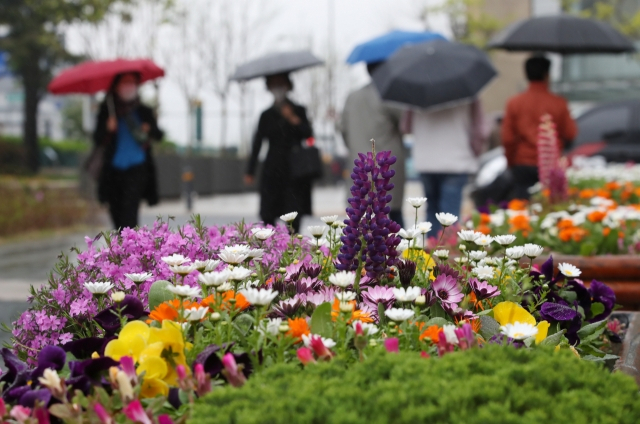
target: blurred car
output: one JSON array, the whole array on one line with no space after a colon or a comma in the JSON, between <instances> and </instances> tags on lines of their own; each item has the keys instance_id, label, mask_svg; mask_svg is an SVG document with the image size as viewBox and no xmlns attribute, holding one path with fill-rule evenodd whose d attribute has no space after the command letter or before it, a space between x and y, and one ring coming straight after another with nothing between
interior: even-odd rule
<instances>
[{"instance_id":1,"label":"blurred car","mask_svg":"<svg viewBox=\"0 0 640 424\"><path fill-rule=\"evenodd\" d=\"M640 99L634 99L597 104L580 114L576 119L578 130L578 135L565 153L570 159L576 156L602 156L609 162L640 162ZM483 155L480 159L480 167L472 184L471 196L476 205L484 205L491 202L498 203L507 199L511 190L511 177L507 168L507 163L502 147L496 147ZM497 117L496 124L501 121Z\"/></svg>"}]
</instances>

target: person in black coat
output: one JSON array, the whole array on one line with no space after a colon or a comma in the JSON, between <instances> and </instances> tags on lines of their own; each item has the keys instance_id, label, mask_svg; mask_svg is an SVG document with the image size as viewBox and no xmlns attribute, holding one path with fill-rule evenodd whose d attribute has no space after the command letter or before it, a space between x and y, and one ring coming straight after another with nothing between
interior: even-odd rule
<instances>
[{"instance_id":1,"label":"person in black coat","mask_svg":"<svg viewBox=\"0 0 640 424\"><path fill-rule=\"evenodd\" d=\"M96 148L102 148L103 152L102 167L98 176L98 198L100 202L108 204L111 218L116 229L133 228L138 225L138 211L141 199L146 199L149 205L158 204L158 199L155 169L151 153L151 141L161 141L164 132L159 129L152 109L140 103L138 95L140 76L136 73L125 73L116 76L100 108L93 137Z\"/></svg>"},{"instance_id":2,"label":"person in black coat","mask_svg":"<svg viewBox=\"0 0 640 424\"><path fill-rule=\"evenodd\" d=\"M293 85L287 74L279 74L266 77L267 89L274 95L274 104L261 114L256 132L253 138L251 154L245 176L245 184L253 183L257 168L259 154L264 140L268 140L269 148L266 158L263 164L260 180L260 216L265 224L275 225L277 219L283 214L296 211L298 215L293 224L294 230L298 233L302 216L312 214L311 194L312 186L312 180L307 178L299 179L291 178L289 159L293 147L302 145L303 141L313 136L312 126L307 118L305 107L296 104L287 98L287 93L293 89Z\"/></svg>"}]
</instances>

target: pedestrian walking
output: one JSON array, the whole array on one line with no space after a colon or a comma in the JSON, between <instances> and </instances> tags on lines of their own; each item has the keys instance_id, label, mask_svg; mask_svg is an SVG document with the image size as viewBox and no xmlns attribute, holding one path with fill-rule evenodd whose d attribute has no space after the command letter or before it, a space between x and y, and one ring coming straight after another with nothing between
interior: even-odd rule
<instances>
[{"instance_id":1,"label":"pedestrian walking","mask_svg":"<svg viewBox=\"0 0 640 424\"><path fill-rule=\"evenodd\" d=\"M305 141L313 136L312 127L307 117L305 108L292 102L286 95L294 88L288 73L266 76L266 86L273 96L275 103L261 114L252 144L252 149L244 179L245 184L252 184L258 167L258 158L263 142L268 141L269 148L260 175L260 217L265 224L275 225L277 218L286 213L295 211L299 213L293 223L294 231L299 232L302 215L312 215L312 203L311 198L312 178L293 178L291 171L291 155L294 148L301 147Z\"/></svg>"},{"instance_id":2,"label":"pedestrian walking","mask_svg":"<svg viewBox=\"0 0 640 424\"><path fill-rule=\"evenodd\" d=\"M100 107L93 137L96 151L101 151L101 167L98 177L98 197L100 202L108 204L112 221L115 229L133 228L138 225L138 211L141 200L145 198L150 206L158 202L155 171L155 166L152 158L151 143L162 139L163 133L158 127L156 119L151 108L141 104L138 93L140 73L121 73L115 77Z\"/></svg>"},{"instance_id":3,"label":"pedestrian walking","mask_svg":"<svg viewBox=\"0 0 640 424\"><path fill-rule=\"evenodd\" d=\"M432 224L432 234L437 235L441 228L435 214L441 212L445 212L460 216L463 188L468 182L469 176L478 170L478 157L484 150L484 140L483 120L479 100L437 110L408 112L403 123L407 131L413 133L414 141L412 155L415 170L419 173L427 203L426 220Z\"/></svg>"},{"instance_id":4,"label":"pedestrian walking","mask_svg":"<svg viewBox=\"0 0 640 424\"><path fill-rule=\"evenodd\" d=\"M396 174L393 178L394 189L390 193L392 197L389 217L403 227L402 207L404 199L405 174L405 163L406 155L400 130L400 123L404 110L384 104L374 84L371 82L363 87L349 94L342 113L340 126L343 138L349 151L349 165L353 165L354 160L358 157L358 153L365 153L371 150L371 139L375 139L376 151L391 151L397 159L394 169ZM367 63L367 69L370 76L382 62Z\"/></svg>"},{"instance_id":5,"label":"pedestrian walking","mask_svg":"<svg viewBox=\"0 0 640 424\"><path fill-rule=\"evenodd\" d=\"M577 126L571 116L565 99L550 92L549 87L549 76L550 62L546 57L536 56L528 59L525 63L525 72L529 83L528 90L510 99L507 105L502 124L501 135L507 161L513 180L513 189L510 198L525 199L530 199L529 188L538 182L538 154L537 149L539 124L542 116L548 114L555 125L558 136L558 143L561 150L571 142L577 134Z\"/></svg>"}]
</instances>

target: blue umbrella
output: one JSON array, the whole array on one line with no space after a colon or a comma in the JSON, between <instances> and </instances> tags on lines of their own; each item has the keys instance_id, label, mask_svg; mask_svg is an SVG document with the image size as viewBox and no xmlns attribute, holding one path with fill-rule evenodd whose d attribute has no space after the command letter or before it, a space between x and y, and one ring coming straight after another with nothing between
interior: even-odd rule
<instances>
[{"instance_id":1,"label":"blue umbrella","mask_svg":"<svg viewBox=\"0 0 640 424\"><path fill-rule=\"evenodd\" d=\"M401 47L405 45L419 43L432 40L446 40L443 36L437 33L427 31L421 32L404 31L396 30L366 42L355 47L347 59L347 64L354 64L361 61L368 63L372 63L386 60Z\"/></svg>"}]
</instances>

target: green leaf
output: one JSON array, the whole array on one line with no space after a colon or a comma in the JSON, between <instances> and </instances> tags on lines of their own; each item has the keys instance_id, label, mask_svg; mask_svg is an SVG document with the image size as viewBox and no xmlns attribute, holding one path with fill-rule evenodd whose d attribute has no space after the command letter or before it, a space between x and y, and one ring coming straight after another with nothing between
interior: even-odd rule
<instances>
[{"instance_id":1,"label":"green leaf","mask_svg":"<svg viewBox=\"0 0 640 424\"><path fill-rule=\"evenodd\" d=\"M595 335L599 336L603 333L606 326L607 320L603 320L593 323L589 324L585 326L578 330L577 334L581 339L585 339L590 336Z\"/></svg>"},{"instance_id":2,"label":"green leaf","mask_svg":"<svg viewBox=\"0 0 640 424\"><path fill-rule=\"evenodd\" d=\"M150 288L148 297L149 309L152 310L164 302L174 299L175 295L166 288L172 284L168 281L164 280L157 280L152 284Z\"/></svg>"},{"instance_id":3,"label":"green leaf","mask_svg":"<svg viewBox=\"0 0 640 424\"><path fill-rule=\"evenodd\" d=\"M498 333L500 328L500 324L492 317L487 315L483 315L479 317L481 324L480 333L485 340L489 340L493 336Z\"/></svg>"},{"instance_id":4,"label":"green leaf","mask_svg":"<svg viewBox=\"0 0 640 424\"><path fill-rule=\"evenodd\" d=\"M378 310L379 324L382 326L386 324L386 320L385 309L384 305L382 303L378 303Z\"/></svg>"},{"instance_id":5,"label":"green leaf","mask_svg":"<svg viewBox=\"0 0 640 424\"><path fill-rule=\"evenodd\" d=\"M581 358L588 361L597 362L605 362L611 360L615 360L619 359L619 356L608 354L603 355L605 356L600 357L592 355L586 355Z\"/></svg>"},{"instance_id":6,"label":"green leaf","mask_svg":"<svg viewBox=\"0 0 640 424\"><path fill-rule=\"evenodd\" d=\"M591 306L591 313L593 317L597 316L601 314L605 311L605 307L602 303L598 302L594 302Z\"/></svg>"},{"instance_id":7,"label":"green leaf","mask_svg":"<svg viewBox=\"0 0 640 424\"><path fill-rule=\"evenodd\" d=\"M311 332L320 336L328 338L332 337L333 329L331 314L331 303L325 302L317 307L313 313L311 319Z\"/></svg>"},{"instance_id":8,"label":"green leaf","mask_svg":"<svg viewBox=\"0 0 640 424\"><path fill-rule=\"evenodd\" d=\"M546 337L539 345L542 346L555 346L557 345L565 339L564 334L567 331L564 329L556 333Z\"/></svg>"},{"instance_id":9,"label":"green leaf","mask_svg":"<svg viewBox=\"0 0 640 424\"><path fill-rule=\"evenodd\" d=\"M531 347L535 342L535 336L531 336L533 337L529 337L524 340L524 343L526 347Z\"/></svg>"},{"instance_id":10,"label":"green leaf","mask_svg":"<svg viewBox=\"0 0 640 424\"><path fill-rule=\"evenodd\" d=\"M580 248L579 253L582 256L590 256L594 253L596 252L597 247L594 243L589 241L590 242L585 242L581 244Z\"/></svg>"},{"instance_id":11,"label":"green leaf","mask_svg":"<svg viewBox=\"0 0 640 424\"><path fill-rule=\"evenodd\" d=\"M445 325L451 324L451 322L443 318L439 317L434 317L427 321L424 328L426 329L427 327L435 325L441 327Z\"/></svg>"},{"instance_id":12,"label":"green leaf","mask_svg":"<svg viewBox=\"0 0 640 424\"><path fill-rule=\"evenodd\" d=\"M435 303L434 305L430 307L430 310L431 316L435 318L435 317L446 318L447 314L446 313L439 303Z\"/></svg>"},{"instance_id":13,"label":"green leaf","mask_svg":"<svg viewBox=\"0 0 640 424\"><path fill-rule=\"evenodd\" d=\"M244 335L246 335L249 331L249 330L254 323L254 319L251 315L247 314L241 314L234 319L234 323L237 327L242 333Z\"/></svg>"},{"instance_id":14,"label":"green leaf","mask_svg":"<svg viewBox=\"0 0 640 424\"><path fill-rule=\"evenodd\" d=\"M62 404L55 404L49 407L49 412L56 417L65 420L70 420L74 418L74 414L70 406Z\"/></svg>"}]
</instances>

